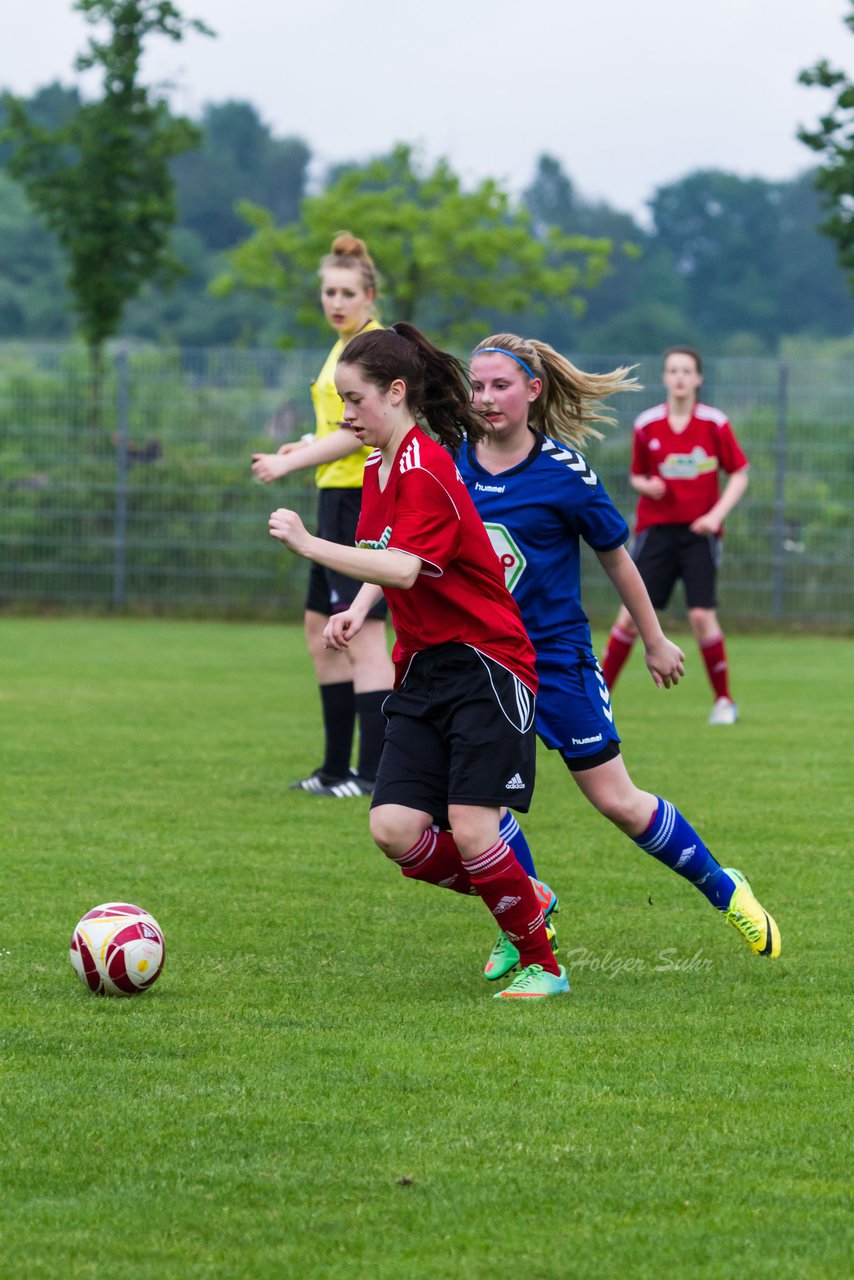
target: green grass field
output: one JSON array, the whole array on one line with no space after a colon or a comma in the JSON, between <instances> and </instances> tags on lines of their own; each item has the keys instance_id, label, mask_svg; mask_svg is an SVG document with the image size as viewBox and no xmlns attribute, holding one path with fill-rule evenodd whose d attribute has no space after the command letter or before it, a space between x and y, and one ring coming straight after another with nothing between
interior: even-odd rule
<instances>
[{"instance_id":1,"label":"green grass field","mask_svg":"<svg viewBox=\"0 0 854 1280\"><path fill-rule=\"evenodd\" d=\"M286 783L318 763L317 701L299 628L198 623L0 619L0 687L3 908L0 930L0 1231L2 1280L66 1280L143 1272L167 1280L429 1280L748 1277L807 1280L850 1274L846 1054L852 895L845 855L852 827L852 642L819 638L733 637L729 649L743 719L734 729L706 727L709 697L692 647L689 679L675 691L656 692L636 657L615 694L626 759L638 784L668 796L691 818L721 860L743 868L782 928L783 958L759 960L696 891L636 849L583 802L558 759L543 752L534 807L525 824L541 873L561 893L560 937L573 997L521 1006L495 1001L480 972L495 932L481 904L404 880L370 844L366 800L331 801L288 793ZM111 898L139 902L158 917L167 937L168 961L158 985L136 1000L100 999L83 990L67 962L70 931L87 908Z\"/></svg>"}]
</instances>

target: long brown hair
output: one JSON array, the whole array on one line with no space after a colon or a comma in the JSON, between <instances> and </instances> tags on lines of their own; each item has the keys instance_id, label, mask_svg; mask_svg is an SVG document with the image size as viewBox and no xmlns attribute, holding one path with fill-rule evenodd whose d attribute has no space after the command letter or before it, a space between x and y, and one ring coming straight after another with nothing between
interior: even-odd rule
<instances>
[{"instance_id":1,"label":"long brown hair","mask_svg":"<svg viewBox=\"0 0 854 1280\"><path fill-rule=\"evenodd\" d=\"M365 332L353 338L344 351L338 363L359 366L367 380L385 391L397 378L406 384L406 401L417 420L423 422L443 445L457 449L465 437L473 441L481 440L486 431L484 420L471 404L471 386L463 364L453 356L437 348L416 327L400 321L387 329Z\"/></svg>"}]
</instances>

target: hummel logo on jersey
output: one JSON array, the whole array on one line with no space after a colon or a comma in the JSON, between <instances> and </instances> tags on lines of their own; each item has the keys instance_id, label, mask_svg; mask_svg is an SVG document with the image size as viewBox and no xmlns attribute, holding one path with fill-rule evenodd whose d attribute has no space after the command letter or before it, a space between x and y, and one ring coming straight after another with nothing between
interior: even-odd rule
<instances>
[{"instance_id":1,"label":"hummel logo on jersey","mask_svg":"<svg viewBox=\"0 0 854 1280\"><path fill-rule=\"evenodd\" d=\"M520 774L517 772L505 785L505 789L518 790L525 789L525 784L521 778Z\"/></svg>"},{"instance_id":2,"label":"hummel logo on jersey","mask_svg":"<svg viewBox=\"0 0 854 1280\"><path fill-rule=\"evenodd\" d=\"M581 454L575 450L560 447L547 439L543 447L543 453L548 453L557 461L564 462L569 469L577 473L587 486L595 487L598 483L598 477Z\"/></svg>"},{"instance_id":3,"label":"hummel logo on jersey","mask_svg":"<svg viewBox=\"0 0 854 1280\"><path fill-rule=\"evenodd\" d=\"M421 464L420 457L420 447L417 438L412 440L402 454L399 465L399 471L402 473L414 468L420 468Z\"/></svg>"},{"instance_id":4,"label":"hummel logo on jersey","mask_svg":"<svg viewBox=\"0 0 854 1280\"><path fill-rule=\"evenodd\" d=\"M493 915L502 914L516 905L522 900L519 896L513 896L507 895L502 897L493 909Z\"/></svg>"}]
</instances>

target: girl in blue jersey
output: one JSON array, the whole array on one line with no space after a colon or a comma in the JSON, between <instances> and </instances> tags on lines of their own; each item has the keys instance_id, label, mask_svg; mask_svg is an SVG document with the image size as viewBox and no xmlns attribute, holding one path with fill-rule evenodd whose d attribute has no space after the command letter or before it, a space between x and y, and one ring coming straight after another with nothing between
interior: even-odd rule
<instances>
[{"instance_id":1,"label":"girl in blue jersey","mask_svg":"<svg viewBox=\"0 0 854 1280\"><path fill-rule=\"evenodd\" d=\"M600 434L594 424L614 421L600 411L603 398L636 385L624 368L602 376L584 373L544 343L502 333L486 339L474 350L470 369L475 407L485 416L489 429L482 441L464 443L457 455L458 467L485 524L536 651L539 682L536 728L545 745L560 752L579 788L594 807L648 853L690 881L742 933L755 953L776 957L780 951L780 930L759 904L741 872L721 868L695 830L670 802L635 786L621 756L609 693L593 650L589 626L580 598L580 538L593 549L641 635L648 669L658 687L674 685L684 673L684 653L664 635L641 578L626 549L629 529L577 446ZM489 979L499 978L518 963L516 948L502 934L484 970Z\"/></svg>"}]
</instances>

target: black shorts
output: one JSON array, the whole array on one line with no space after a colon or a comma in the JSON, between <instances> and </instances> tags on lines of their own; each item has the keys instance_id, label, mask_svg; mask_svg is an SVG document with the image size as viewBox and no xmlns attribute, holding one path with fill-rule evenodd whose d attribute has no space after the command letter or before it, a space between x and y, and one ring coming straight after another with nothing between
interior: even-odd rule
<instances>
[{"instance_id":1,"label":"black shorts","mask_svg":"<svg viewBox=\"0 0 854 1280\"><path fill-rule=\"evenodd\" d=\"M536 751L534 694L509 670L467 645L452 642L416 654L401 685L386 698L382 708L388 724L371 805L397 804L429 813L437 824L446 826L448 804L494 807L507 806L526 813L533 795Z\"/></svg>"},{"instance_id":2,"label":"black shorts","mask_svg":"<svg viewBox=\"0 0 854 1280\"><path fill-rule=\"evenodd\" d=\"M632 557L641 575L655 610L662 610L666 608L677 580L683 580L687 608L717 608L716 578L723 554L720 535L701 535L693 533L687 524L652 526L634 537L630 549Z\"/></svg>"},{"instance_id":3,"label":"black shorts","mask_svg":"<svg viewBox=\"0 0 854 1280\"><path fill-rule=\"evenodd\" d=\"M354 546L361 504L362 489L320 489L319 494L317 536L340 545ZM328 616L342 612L349 607L363 584L358 580L313 563L310 567L305 609ZM387 610L385 600L381 599L369 612L368 618L385 619Z\"/></svg>"}]
</instances>

